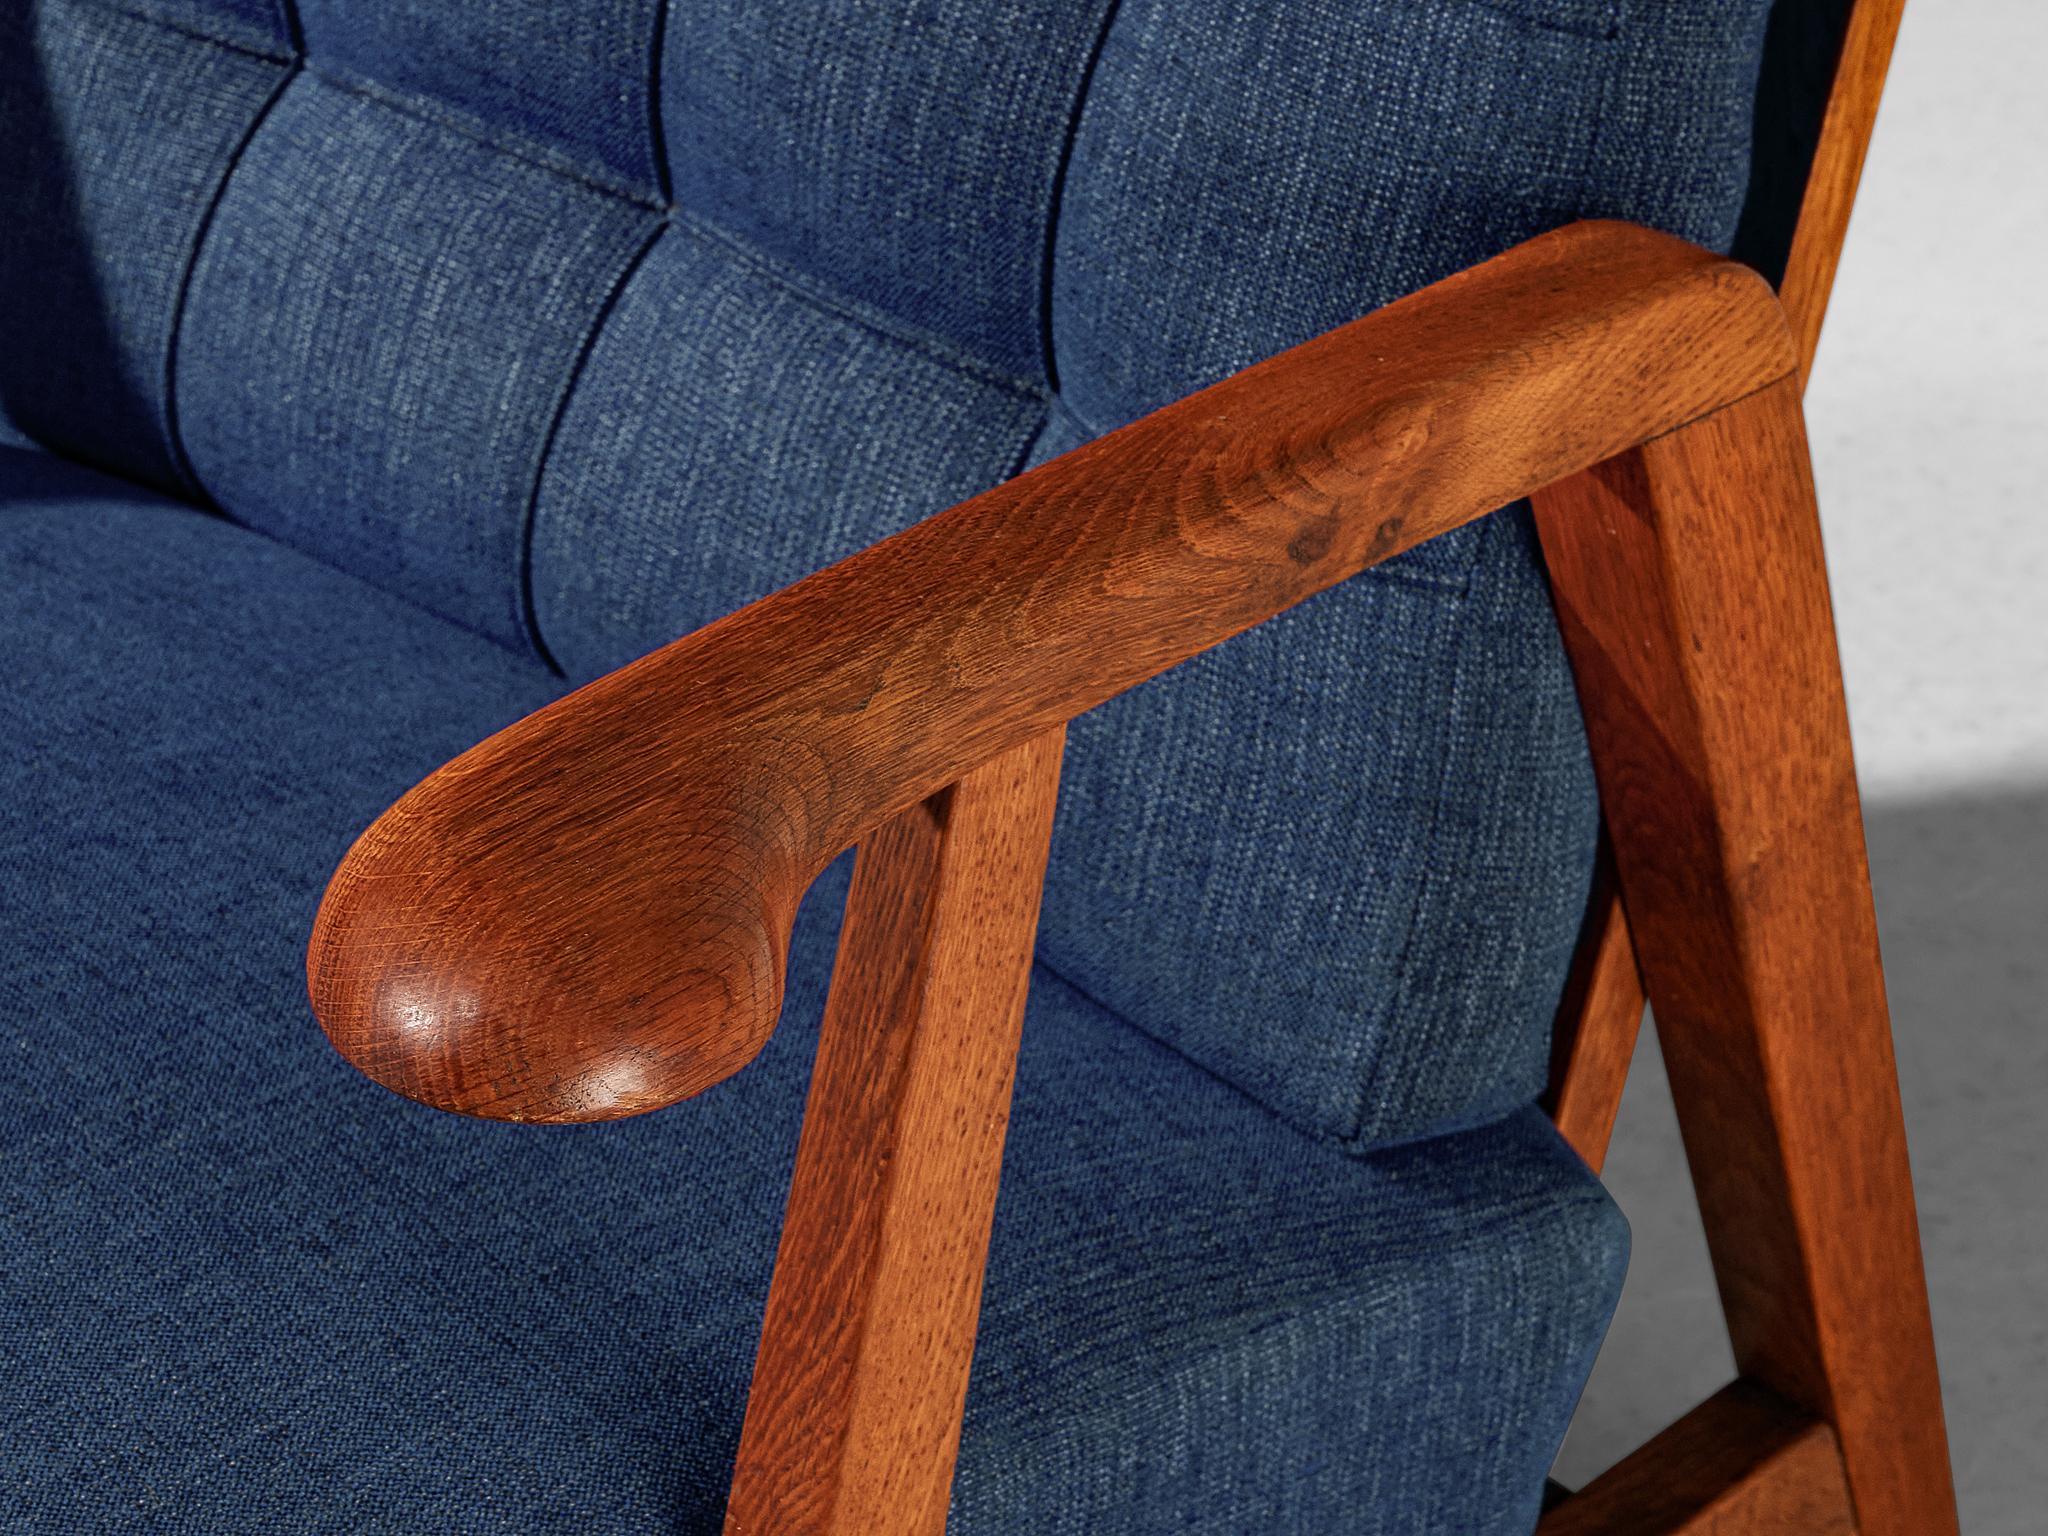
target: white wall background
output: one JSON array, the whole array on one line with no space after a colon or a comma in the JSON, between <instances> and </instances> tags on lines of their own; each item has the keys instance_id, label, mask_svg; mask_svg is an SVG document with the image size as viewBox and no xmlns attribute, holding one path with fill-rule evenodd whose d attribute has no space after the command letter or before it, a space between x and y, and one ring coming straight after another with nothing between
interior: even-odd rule
<instances>
[{"instance_id":1,"label":"white wall background","mask_svg":"<svg viewBox=\"0 0 2048 1536\"><path fill-rule=\"evenodd\" d=\"M1807 402L1865 808L1963 1527L1972 1536L2037 1536L2048 1528L2048 803L2048 86L2048 0L1911 0ZM1646 1034L1607 1165L1607 1183L1630 1218L1636 1245L1628 1289L1557 1470L1568 1485L1582 1483L1726 1381L1733 1371L1660 1061Z\"/></svg>"},{"instance_id":2,"label":"white wall background","mask_svg":"<svg viewBox=\"0 0 2048 1536\"><path fill-rule=\"evenodd\" d=\"M2048 4L2040 0L1910 0L1810 389L1808 410L1859 761L1867 799L1920 796L1997 781L2048 782L2048 86Z\"/></svg>"}]
</instances>

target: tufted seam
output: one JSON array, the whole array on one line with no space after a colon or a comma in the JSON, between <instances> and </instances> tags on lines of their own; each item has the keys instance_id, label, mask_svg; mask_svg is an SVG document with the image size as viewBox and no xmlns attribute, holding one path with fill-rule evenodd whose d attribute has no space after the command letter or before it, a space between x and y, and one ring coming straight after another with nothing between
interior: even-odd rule
<instances>
[{"instance_id":1,"label":"tufted seam","mask_svg":"<svg viewBox=\"0 0 2048 1536\"><path fill-rule=\"evenodd\" d=\"M516 548L517 568L514 573L517 612L515 617L542 663L558 676L566 675L546 643L538 618L533 577L533 548L539 501L554 447L570 404L615 309L631 281L670 225L658 221L613 279L582 340L559 391L536 454L529 492L524 502Z\"/></svg>"},{"instance_id":2,"label":"tufted seam","mask_svg":"<svg viewBox=\"0 0 2048 1536\"><path fill-rule=\"evenodd\" d=\"M179 423L177 369L189 297L199 263L229 185L264 123L302 69L301 61L294 59L250 120L219 173L206 208L194 230L184 257L169 316L163 368L163 405L160 426L178 478L185 488L204 505L218 506L198 475L185 445Z\"/></svg>"},{"instance_id":3,"label":"tufted seam","mask_svg":"<svg viewBox=\"0 0 2048 1536\"><path fill-rule=\"evenodd\" d=\"M1122 0L1107 0L1090 48L1079 70L1072 101L1055 155L1053 174L1048 194L1046 224L1039 277L1039 305L1041 364L1047 389L1057 396L1059 385L1055 352L1054 307L1054 282L1060 218L1069 172L1098 66L1116 22Z\"/></svg>"},{"instance_id":4,"label":"tufted seam","mask_svg":"<svg viewBox=\"0 0 2048 1536\"><path fill-rule=\"evenodd\" d=\"M649 56L647 88L650 148L658 196L664 205L672 204L674 199L673 182L668 149L663 98L663 77L667 27L671 0L655 0L648 52Z\"/></svg>"},{"instance_id":5,"label":"tufted seam","mask_svg":"<svg viewBox=\"0 0 2048 1536\"><path fill-rule=\"evenodd\" d=\"M753 272L826 313L860 327L882 339L907 348L962 375L1033 403L1045 403L1046 392L1040 383L997 371L936 334L901 322L885 312L855 300L705 216L678 205L669 211L672 222L707 240L718 244Z\"/></svg>"},{"instance_id":6,"label":"tufted seam","mask_svg":"<svg viewBox=\"0 0 2048 1536\"><path fill-rule=\"evenodd\" d=\"M1015 478L1029 468L1033 456L1055 422L1054 401L1048 402L1038 421L1022 442L1002 478L1006 481Z\"/></svg>"},{"instance_id":7,"label":"tufted seam","mask_svg":"<svg viewBox=\"0 0 2048 1536\"><path fill-rule=\"evenodd\" d=\"M280 52L256 46L245 36L230 36L198 29L186 22L161 13L140 0L73 0L82 8L95 9L127 17L178 35L210 44L230 52L281 64L297 62L290 51ZM288 37L295 36L291 18L280 10L280 18Z\"/></svg>"},{"instance_id":8,"label":"tufted seam","mask_svg":"<svg viewBox=\"0 0 2048 1536\"><path fill-rule=\"evenodd\" d=\"M1536 29L1599 41L1610 41L1619 37L1623 29L1625 0L1605 0L1599 23L1566 20L1544 14L1529 0L1470 0L1476 5Z\"/></svg>"},{"instance_id":9,"label":"tufted seam","mask_svg":"<svg viewBox=\"0 0 2048 1536\"><path fill-rule=\"evenodd\" d=\"M1063 393L1055 392L1050 401L1050 412L1065 423L1076 435L1079 443L1086 443L1104 435L1101 430L1083 418Z\"/></svg>"},{"instance_id":10,"label":"tufted seam","mask_svg":"<svg viewBox=\"0 0 2048 1536\"><path fill-rule=\"evenodd\" d=\"M525 140L515 142L488 134L474 115L450 110L443 104L402 92L353 74L307 60L305 72L329 86L456 135L500 155L576 183L599 194L657 213L664 211L661 203L646 193L594 174L570 157Z\"/></svg>"}]
</instances>

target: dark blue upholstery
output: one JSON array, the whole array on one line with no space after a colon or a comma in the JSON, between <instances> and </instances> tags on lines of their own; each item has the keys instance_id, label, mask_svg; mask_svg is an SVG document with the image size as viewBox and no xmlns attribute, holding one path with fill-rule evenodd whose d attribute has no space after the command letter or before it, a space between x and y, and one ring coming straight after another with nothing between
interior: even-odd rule
<instances>
[{"instance_id":1,"label":"dark blue upholstery","mask_svg":"<svg viewBox=\"0 0 2048 1536\"><path fill-rule=\"evenodd\" d=\"M1270 353L1577 215L1623 216L1724 246L1742 202L1764 0L625 0L29 0L0 18L0 431L124 478L93 482L41 455L3 459L7 735L0 739L0 1024L20 1085L0 1107L27 1344L0 1339L3 1483L95 1530L117 1509L214 1529L205 1497L297 1510L305 1529L399 1527L407 1484L443 1524L713 1523L830 945L824 897L794 954L790 1016L764 1060L708 1099L637 1125L555 1135L450 1122L382 1098L325 1056L296 979L313 900L348 838L417 776L522 710L916 519ZM1523 1529L1616 1284L1621 1234L1595 1186L1528 1113L1584 895L1596 814L1578 718L1525 513L1515 509L1388 564L1075 722L955 1520L970 1530Z\"/></svg>"},{"instance_id":2,"label":"dark blue upholstery","mask_svg":"<svg viewBox=\"0 0 2048 1536\"><path fill-rule=\"evenodd\" d=\"M148 483L169 488L181 482L168 383L183 284L230 161L288 74L281 37L253 24L263 0L236 7L189 0L153 19L105 5L0 5L0 276L0 416L50 446Z\"/></svg>"},{"instance_id":3,"label":"dark blue upholstery","mask_svg":"<svg viewBox=\"0 0 2048 1536\"><path fill-rule=\"evenodd\" d=\"M192 273L175 374L185 444L199 482L232 515L510 645L526 645L520 578L523 520L553 420L614 280L656 229L655 214L537 164L496 150L430 116L396 110L386 99L301 71L245 149Z\"/></svg>"},{"instance_id":4,"label":"dark blue upholstery","mask_svg":"<svg viewBox=\"0 0 2048 1536\"><path fill-rule=\"evenodd\" d=\"M182 469L226 513L493 638L590 677L1055 452L1575 215L1624 215L1724 245L1740 209L1763 0L1652 8L1599 0L1023 0L788 6L614 0L591 6L303 3L289 16L185 0L164 26L92 0L43 0L14 49L23 160L83 188L75 209L46 187L15 265L46 288L22 323L75 377L20 365L8 413L53 447L164 485ZM1086 993L1314 1132L1361 1149L1484 1121L1530 1099L1542 1080L1547 1023L1583 903L1595 809L1568 678L1527 533L1479 527L1421 550L1112 706L1076 728L1042 936L1045 959ZM112 357L72 343L105 286ZM173 80L223 81L188 98L151 95L151 59Z\"/></svg>"},{"instance_id":5,"label":"dark blue upholstery","mask_svg":"<svg viewBox=\"0 0 2048 1536\"><path fill-rule=\"evenodd\" d=\"M731 1082L672 1114L557 1132L458 1120L371 1090L327 1048L304 1014L299 951L323 881L358 826L434 763L558 691L545 671L276 543L38 455L0 450L0 637L17 679L0 698L0 1019L0 1210L7 1327L0 1339L0 1481L12 1519L35 1531L716 1531L834 942L844 863L815 892L797 934L788 1017L759 1061ZM1616 1211L1532 1110L1476 1132L1358 1159L1334 1155L1042 971L1034 984L952 1524L958 1532L1525 1531L1548 1459L1620 1282L1626 1234Z\"/></svg>"}]
</instances>

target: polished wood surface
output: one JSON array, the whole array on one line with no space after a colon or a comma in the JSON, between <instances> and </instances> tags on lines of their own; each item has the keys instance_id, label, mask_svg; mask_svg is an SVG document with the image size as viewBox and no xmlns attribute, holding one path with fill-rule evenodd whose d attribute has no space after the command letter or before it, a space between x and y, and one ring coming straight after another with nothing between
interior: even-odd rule
<instances>
[{"instance_id":1,"label":"polished wood surface","mask_svg":"<svg viewBox=\"0 0 2048 1536\"><path fill-rule=\"evenodd\" d=\"M1750 270L1629 225L1581 224L1553 233L1262 364L937 516L595 682L477 746L414 789L364 834L330 883L307 958L315 1011L342 1054L392 1089L451 1109L511 1119L594 1120L647 1110L710 1086L751 1060L777 1019L789 927L802 892L830 857L985 761L1361 569L1793 373L1797 357L1769 287Z\"/></svg>"},{"instance_id":2,"label":"polished wood surface","mask_svg":"<svg viewBox=\"0 0 2048 1536\"><path fill-rule=\"evenodd\" d=\"M1586 720L1621 885L1657 1024L1739 1370L1837 1431L1860 1530L1867 1536L1948 1536L1956 1518L1865 848L1796 377L1537 494L1536 517Z\"/></svg>"},{"instance_id":3,"label":"polished wood surface","mask_svg":"<svg viewBox=\"0 0 2048 1536\"><path fill-rule=\"evenodd\" d=\"M1802 383L1809 377L1906 0L1855 0L1849 10L1782 275L1780 296L1798 346ZM1643 1014L1641 977L1631 975L1633 946L1617 883L1604 878L1596 883L1585 928L1586 947L1577 954L1555 1027L1552 1078L1546 1101L1565 1136L1596 1171L1601 1167Z\"/></svg>"},{"instance_id":4,"label":"polished wood surface","mask_svg":"<svg viewBox=\"0 0 2048 1536\"><path fill-rule=\"evenodd\" d=\"M810 1093L725 1526L729 1536L943 1536L1060 767L1064 728L1055 728L972 772L949 790L896 816L861 844Z\"/></svg>"},{"instance_id":5,"label":"polished wood surface","mask_svg":"<svg viewBox=\"0 0 2048 1536\"><path fill-rule=\"evenodd\" d=\"M1834 1432L1769 1390L1749 1381L1736 1381L1591 1484L1558 1504L1540 1522L1537 1536L1764 1536L1768 1533L1796 1533L1800 1536L1855 1536L1848 1492Z\"/></svg>"},{"instance_id":6,"label":"polished wood surface","mask_svg":"<svg viewBox=\"0 0 2048 1536\"><path fill-rule=\"evenodd\" d=\"M1798 341L1801 379L1810 375L1906 0L1857 0L1850 17L1807 183L1780 293Z\"/></svg>"},{"instance_id":7,"label":"polished wood surface","mask_svg":"<svg viewBox=\"0 0 2048 1536\"><path fill-rule=\"evenodd\" d=\"M1602 1168L1643 1021L1646 999L1632 940L1621 905L1611 846L1603 833L1588 904L1588 912L1563 995L1553 1039L1550 1082L1542 1104L1565 1139L1596 1174Z\"/></svg>"}]
</instances>

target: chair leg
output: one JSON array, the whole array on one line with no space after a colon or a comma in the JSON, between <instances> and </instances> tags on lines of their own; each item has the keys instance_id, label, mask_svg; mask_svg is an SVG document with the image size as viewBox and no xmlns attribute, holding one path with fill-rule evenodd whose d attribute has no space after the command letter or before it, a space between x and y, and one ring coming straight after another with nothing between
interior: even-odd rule
<instances>
[{"instance_id":1,"label":"chair leg","mask_svg":"<svg viewBox=\"0 0 2048 1536\"><path fill-rule=\"evenodd\" d=\"M1542 1104L1564 1139L1595 1174L1601 1171L1644 1018L1645 996L1629 927L1619 899L1610 840L1602 833L1586 918L1554 1026L1550 1081Z\"/></svg>"},{"instance_id":2,"label":"chair leg","mask_svg":"<svg viewBox=\"0 0 2048 1536\"><path fill-rule=\"evenodd\" d=\"M1837 1440L1829 1426L1803 1415L1768 1389L1738 1380L1672 1425L1583 1490L1562 1500L1541 1520L1537 1536L1742 1536L1795 1532L1803 1536L1856 1536Z\"/></svg>"},{"instance_id":3,"label":"chair leg","mask_svg":"<svg viewBox=\"0 0 2048 1536\"><path fill-rule=\"evenodd\" d=\"M1064 739L1061 728L1004 755L884 827L860 848L809 1096L725 1525L728 1536L941 1536L945 1525Z\"/></svg>"},{"instance_id":4,"label":"chair leg","mask_svg":"<svg viewBox=\"0 0 2048 1536\"><path fill-rule=\"evenodd\" d=\"M1612 832L1621 887L1661 1040L1739 1369L1744 1376L1833 1428L1864 1536L1948 1536L1956 1515L1855 779L1796 378L1553 487L1536 498L1537 516Z\"/></svg>"}]
</instances>

